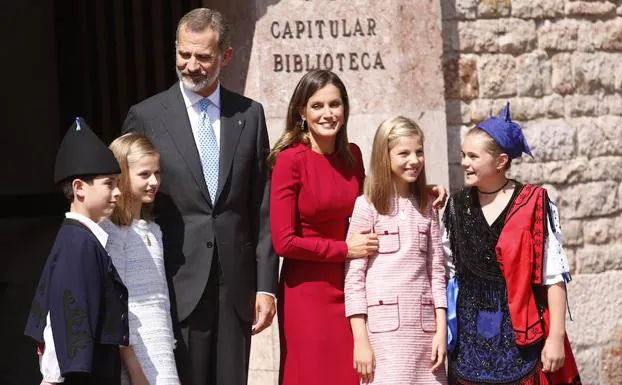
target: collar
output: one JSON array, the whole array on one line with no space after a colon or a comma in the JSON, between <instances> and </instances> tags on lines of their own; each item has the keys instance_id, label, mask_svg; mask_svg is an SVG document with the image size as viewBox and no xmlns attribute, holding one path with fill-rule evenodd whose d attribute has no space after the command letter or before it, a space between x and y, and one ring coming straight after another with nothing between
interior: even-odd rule
<instances>
[{"instance_id":1,"label":"collar","mask_svg":"<svg viewBox=\"0 0 622 385\"><path fill-rule=\"evenodd\" d=\"M184 86L182 81L179 81L182 96L184 100L185 106L187 109L196 104L205 97L194 92L189 90ZM212 104L220 110L220 100L221 86L220 82L219 82L214 92L207 97Z\"/></svg>"},{"instance_id":2,"label":"collar","mask_svg":"<svg viewBox=\"0 0 622 385\"><path fill-rule=\"evenodd\" d=\"M65 218L73 219L78 221L84 225L93 233L104 248L105 248L108 238L108 234L96 223L89 218L79 213L73 212L69 212L65 213Z\"/></svg>"}]
</instances>

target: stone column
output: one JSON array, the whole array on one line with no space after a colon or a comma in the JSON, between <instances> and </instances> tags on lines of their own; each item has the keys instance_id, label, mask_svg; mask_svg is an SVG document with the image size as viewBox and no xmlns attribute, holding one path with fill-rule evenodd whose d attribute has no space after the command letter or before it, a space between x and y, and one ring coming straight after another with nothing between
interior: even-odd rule
<instances>
[{"instance_id":1,"label":"stone column","mask_svg":"<svg viewBox=\"0 0 622 385\"><path fill-rule=\"evenodd\" d=\"M298 80L309 70L316 68L330 69L339 75L346 85L351 103L351 111L348 127L349 139L361 146L366 164L369 158L375 130L384 119L400 114L415 119L426 132L427 178L434 183L448 184L445 112L442 71L442 49L440 3L436 1L393 1L377 2L342 0L307 1L303 0L257 0L255 13L258 17L255 26L244 93L263 103L266 110L271 141L275 141L283 130L288 101Z\"/></svg>"},{"instance_id":2,"label":"stone column","mask_svg":"<svg viewBox=\"0 0 622 385\"><path fill-rule=\"evenodd\" d=\"M321 1L299 0L257 0L252 2L233 0L218 6L234 23L237 57L225 73L225 84L262 103L265 108L271 142L275 142L283 130L289 100L297 83L304 73L315 68L329 69L338 74L346 85L350 97L351 111L348 126L349 139L360 146L367 166L375 130L383 120L395 115L404 115L417 121L425 131L426 171L429 183L449 184L448 169L445 107L441 58L443 53L441 30L440 2L432 0L371 2L362 0L325 0ZM278 333L275 327L253 338L249 382L253 385L276 384L278 377L279 353Z\"/></svg>"}]
</instances>

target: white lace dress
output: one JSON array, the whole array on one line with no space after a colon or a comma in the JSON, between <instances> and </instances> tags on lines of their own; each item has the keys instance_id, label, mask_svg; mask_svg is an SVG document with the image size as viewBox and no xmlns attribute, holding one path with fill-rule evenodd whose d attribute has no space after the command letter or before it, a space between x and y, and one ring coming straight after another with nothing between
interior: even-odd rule
<instances>
[{"instance_id":1,"label":"white lace dress","mask_svg":"<svg viewBox=\"0 0 622 385\"><path fill-rule=\"evenodd\" d=\"M154 222L142 220L133 220L132 226L120 227L106 220L100 224L109 234L107 248L112 260L128 290L130 341L150 385L179 385L173 350L174 346L168 289L165 274L162 247L162 235L159 226ZM125 370L122 377L122 385L131 384Z\"/></svg>"}]
</instances>

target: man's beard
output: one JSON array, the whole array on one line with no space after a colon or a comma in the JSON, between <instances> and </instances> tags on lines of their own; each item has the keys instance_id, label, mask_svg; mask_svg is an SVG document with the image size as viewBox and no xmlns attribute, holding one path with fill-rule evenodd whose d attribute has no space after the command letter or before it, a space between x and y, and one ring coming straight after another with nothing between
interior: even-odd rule
<instances>
[{"instance_id":1,"label":"man's beard","mask_svg":"<svg viewBox=\"0 0 622 385\"><path fill-rule=\"evenodd\" d=\"M196 81L188 76L184 76L184 75L180 70L176 68L176 72L179 80L181 81L185 88L195 93L199 93L209 87L213 83L212 78L207 75L202 77L197 81Z\"/></svg>"}]
</instances>

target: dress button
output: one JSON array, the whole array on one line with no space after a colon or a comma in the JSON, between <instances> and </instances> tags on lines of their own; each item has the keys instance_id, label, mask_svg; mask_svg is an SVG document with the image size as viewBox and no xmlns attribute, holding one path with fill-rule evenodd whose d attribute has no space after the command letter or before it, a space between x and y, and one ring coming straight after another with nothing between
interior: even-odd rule
<instances>
[{"instance_id":1,"label":"dress button","mask_svg":"<svg viewBox=\"0 0 622 385\"><path fill-rule=\"evenodd\" d=\"M125 321L126 317L126 315L127 314L123 313L121 315L121 320L124 321Z\"/></svg>"},{"instance_id":2,"label":"dress button","mask_svg":"<svg viewBox=\"0 0 622 385\"><path fill-rule=\"evenodd\" d=\"M379 300L379 305L383 305L383 301L381 300Z\"/></svg>"},{"instance_id":3,"label":"dress button","mask_svg":"<svg viewBox=\"0 0 622 385\"><path fill-rule=\"evenodd\" d=\"M206 245L207 245L208 248L212 248L213 246L213 242L209 241L208 241Z\"/></svg>"},{"instance_id":4,"label":"dress button","mask_svg":"<svg viewBox=\"0 0 622 385\"><path fill-rule=\"evenodd\" d=\"M125 298L124 294L120 294L119 296L120 300L124 300Z\"/></svg>"}]
</instances>

